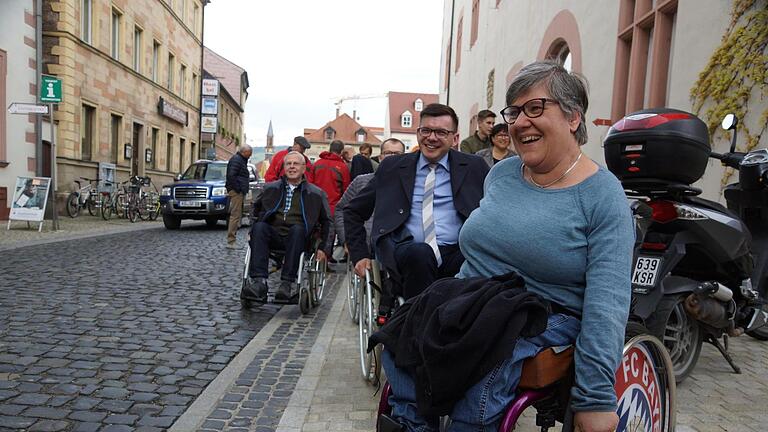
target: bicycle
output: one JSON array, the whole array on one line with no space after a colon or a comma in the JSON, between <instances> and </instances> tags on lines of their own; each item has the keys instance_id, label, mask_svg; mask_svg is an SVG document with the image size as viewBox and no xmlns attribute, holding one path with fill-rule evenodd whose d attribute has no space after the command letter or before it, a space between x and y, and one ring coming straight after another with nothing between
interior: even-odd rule
<instances>
[{"instance_id":1,"label":"bicycle","mask_svg":"<svg viewBox=\"0 0 768 432\"><path fill-rule=\"evenodd\" d=\"M114 213L119 218L124 218L126 214L125 209L125 193L126 185L131 181L126 181L119 183L115 189L115 192L109 193L102 197L102 218L105 220L109 220ZM105 183L109 186L111 186L115 183Z\"/></svg>"},{"instance_id":2,"label":"bicycle","mask_svg":"<svg viewBox=\"0 0 768 432\"><path fill-rule=\"evenodd\" d=\"M139 194L138 213L141 220L149 220L153 221L157 219L160 211L160 196L159 192L149 176L137 177L140 182ZM145 191L144 187L153 186L154 191Z\"/></svg>"},{"instance_id":3,"label":"bicycle","mask_svg":"<svg viewBox=\"0 0 768 432\"><path fill-rule=\"evenodd\" d=\"M68 215L72 218L78 217L82 209L86 208L91 216L95 216L101 207L101 203L99 198L99 194L94 185L98 180L94 179L90 179L83 177L79 178L88 182L85 186L81 186L81 180L74 180L77 186L77 190L70 193L66 202L66 210Z\"/></svg>"}]
</instances>

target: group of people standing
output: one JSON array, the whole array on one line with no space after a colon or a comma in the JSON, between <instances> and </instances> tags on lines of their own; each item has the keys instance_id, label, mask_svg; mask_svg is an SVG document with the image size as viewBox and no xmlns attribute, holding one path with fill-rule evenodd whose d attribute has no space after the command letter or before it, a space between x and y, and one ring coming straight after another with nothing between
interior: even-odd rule
<instances>
[{"instance_id":1,"label":"group of people standing","mask_svg":"<svg viewBox=\"0 0 768 432\"><path fill-rule=\"evenodd\" d=\"M472 305L461 303L474 295L442 300L436 279L448 277L471 286L499 286L477 282L507 280L516 275L527 290L549 305L540 329L515 335L502 361L470 374L483 378L453 388L459 393L439 412L419 404L426 390L415 385L419 375L444 376L446 370L428 369L462 362L458 357L434 364L413 364L426 349L407 349L428 342L414 339L414 331L428 322L412 324L399 340L398 328L388 328L382 363L393 390L389 400L393 417L405 431L437 431L437 415L451 415L453 431L496 431L505 408L513 400L524 360L549 346L575 344L575 382L570 398L577 432L612 432L617 424L614 373L620 361L631 293L630 274L634 232L632 216L620 183L612 174L583 154L581 146L587 142L586 115L588 103L586 80L551 61L535 62L519 70L506 93L506 106L500 113L503 123L496 125L492 111L478 112L478 131L459 144L458 117L450 106L431 103L421 111L417 133L418 151L406 154L402 141L390 139L382 143L378 169L349 181L350 174L335 174L335 167L341 171L343 146L331 144L331 156L322 157L310 171L309 162L295 146L283 159L272 161L281 178L269 184L255 206L259 221L251 228L252 257L267 260L261 249L275 245L275 233L262 234L261 224L281 227L293 220L300 228L289 228L305 238L318 225L321 239L320 250L329 247L330 217L336 212L336 232L359 276L363 276L376 258L395 283L395 294L406 299L402 311L444 306L449 301L452 314ZM266 265L251 264L252 288L246 296L266 295ZM296 188L304 195L327 197L323 201L308 197L301 203L302 218L295 214ZM476 341L460 339L473 357L485 354L470 349ZM314 185L297 174L312 171ZM408 322L407 315L387 324ZM498 297L489 297L488 307L495 305ZM494 314L512 313L496 307Z\"/></svg>"}]
</instances>

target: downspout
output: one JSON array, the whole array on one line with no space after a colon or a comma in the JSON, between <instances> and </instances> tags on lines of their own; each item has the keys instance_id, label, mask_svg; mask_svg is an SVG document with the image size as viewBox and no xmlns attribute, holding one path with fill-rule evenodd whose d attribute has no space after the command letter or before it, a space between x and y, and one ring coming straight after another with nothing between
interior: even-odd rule
<instances>
[{"instance_id":1,"label":"downspout","mask_svg":"<svg viewBox=\"0 0 768 432\"><path fill-rule=\"evenodd\" d=\"M203 146L202 131L201 124L202 126L202 102L203 98L202 91L202 82L204 78L203 72L204 68L204 36L205 8L208 3L208 0L203 0L201 11L201 52L198 90L199 94L198 119L198 155L195 156L195 160L200 159L200 154L202 151Z\"/></svg>"},{"instance_id":2,"label":"downspout","mask_svg":"<svg viewBox=\"0 0 768 432\"><path fill-rule=\"evenodd\" d=\"M40 91L41 83L41 77L43 65L42 40L42 6L43 0L35 0L35 17L36 61L36 87L38 95L35 96L35 101L37 104ZM36 139L35 148L36 176L43 176L43 161L42 130L42 115L35 115L35 133ZM54 164L57 162L53 159L50 163Z\"/></svg>"},{"instance_id":3,"label":"downspout","mask_svg":"<svg viewBox=\"0 0 768 432\"><path fill-rule=\"evenodd\" d=\"M450 105L450 81L452 66L453 39L454 31L455 5L455 0L451 0L451 17L450 32L448 50L448 58L446 74L446 105Z\"/></svg>"}]
</instances>

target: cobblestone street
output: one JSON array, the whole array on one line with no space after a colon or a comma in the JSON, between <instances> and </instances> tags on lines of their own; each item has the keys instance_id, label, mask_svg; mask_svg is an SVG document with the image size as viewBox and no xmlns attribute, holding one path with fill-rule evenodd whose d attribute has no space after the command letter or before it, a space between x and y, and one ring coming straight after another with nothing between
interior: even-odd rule
<instances>
[{"instance_id":1,"label":"cobblestone street","mask_svg":"<svg viewBox=\"0 0 768 432\"><path fill-rule=\"evenodd\" d=\"M67 241L0 252L0 273L4 275L0 295L0 429L61 430L160 430L169 427L229 362L273 316L278 307L264 307L242 312L237 296L242 252L224 249L224 229L209 230L198 224L178 232L157 229Z\"/></svg>"}]
</instances>

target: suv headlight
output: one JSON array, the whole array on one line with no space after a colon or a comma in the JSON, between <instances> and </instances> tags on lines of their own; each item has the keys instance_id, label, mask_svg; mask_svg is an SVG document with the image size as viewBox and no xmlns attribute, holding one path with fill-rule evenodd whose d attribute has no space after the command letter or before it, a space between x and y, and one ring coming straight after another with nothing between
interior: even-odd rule
<instances>
[{"instance_id":1,"label":"suv headlight","mask_svg":"<svg viewBox=\"0 0 768 432\"><path fill-rule=\"evenodd\" d=\"M223 196L227 195L226 187L215 187L212 189L212 193L211 196Z\"/></svg>"},{"instance_id":2,"label":"suv headlight","mask_svg":"<svg viewBox=\"0 0 768 432\"><path fill-rule=\"evenodd\" d=\"M171 192L172 188L170 187L162 187L161 194L161 196L171 196Z\"/></svg>"}]
</instances>

